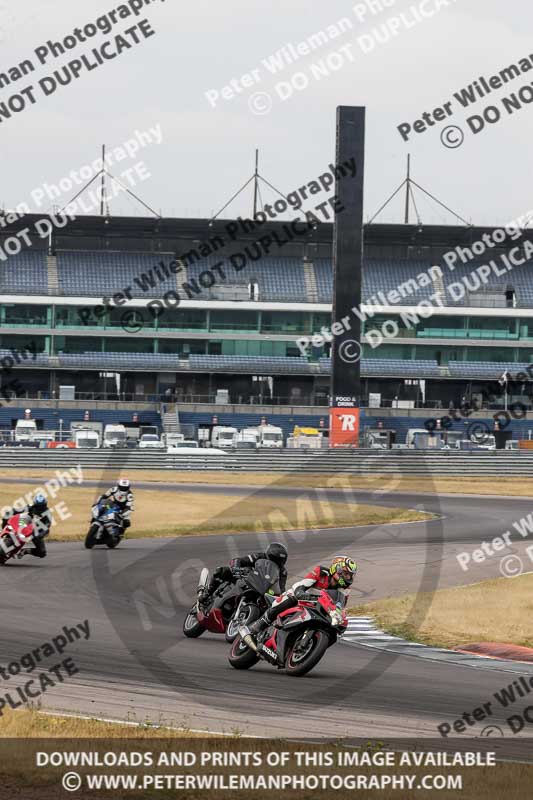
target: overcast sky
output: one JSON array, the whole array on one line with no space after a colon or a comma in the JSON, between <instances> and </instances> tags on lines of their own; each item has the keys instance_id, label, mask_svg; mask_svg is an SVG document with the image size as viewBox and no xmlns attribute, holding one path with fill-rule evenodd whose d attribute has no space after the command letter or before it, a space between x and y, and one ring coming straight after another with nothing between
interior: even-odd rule
<instances>
[{"instance_id":1,"label":"overcast sky","mask_svg":"<svg viewBox=\"0 0 533 800\"><path fill-rule=\"evenodd\" d=\"M164 216L209 216L216 212L252 174L255 147L261 148L260 173L286 193L320 175L334 157L335 110L338 105L364 105L368 109L364 216L368 219L404 178L407 152L412 153L414 178L453 209L476 224L499 224L533 209L531 186L533 103L510 115L500 101L533 81L533 69L465 110L452 96L480 76L488 78L533 53L530 34L533 8L527 0L513 0L512 12L495 0L452 0L435 15L415 24L421 0L383 0L389 6L363 20L351 1L274 0L253 4L240 0L153 1L139 17L121 20L107 36L102 34L42 66L33 51L50 40L58 40L119 6L119 2L96 0L87 5L66 0L6 0L0 4L0 73L5 73L28 57L36 71L0 90L0 104L32 84L37 103L0 124L3 147L0 201L7 208L25 200L32 208L31 193L44 182L53 183L97 158L103 141L113 149L138 131L161 125L163 144L146 147L136 159L116 165L117 174L142 158L151 176L134 190ZM147 17L156 34L80 78L45 98L38 80ZM262 62L289 42L295 46L347 17L352 23L350 30L273 76ZM453 116L405 143L396 128L451 100ZM206 98L206 91L217 90L255 69L259 82L231 100L220 99L213 109ZM490 104L502 111L501 119L474 136L465 120ZM454 222L452 217L417 195L421 218L424 223ZM312 76L312 66L347 44L352 47L332 60L339 69L318 81ZM446 149L440 141L442 129L451 124L459 126L466 136L462 147ZM296 72L305 74L310 84L283 101L280 95ZM393 24L403 10L397 36L385 43L378 43L372 30ZM229 208L224 217L251 213L251 188ZM111 203L111 214L142 213L141 209L122 196ZM398 199L377 221L402 221L402 202ZM445 0L426 0L425 11L432 10ZM262 112L272 102L269 113L252 113L250 104ZM264 201L275 198L271 191L264 190ZM66 203L78 188L60 198Z\"/></svg>"}]
</instances>

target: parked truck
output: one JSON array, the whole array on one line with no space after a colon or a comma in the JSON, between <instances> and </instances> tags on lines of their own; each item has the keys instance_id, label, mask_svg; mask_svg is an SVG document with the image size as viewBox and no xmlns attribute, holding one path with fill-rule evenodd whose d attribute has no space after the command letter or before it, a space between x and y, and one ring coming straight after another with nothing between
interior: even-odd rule
<instances>
[{"instance_id":1,"label":"parked truck","mask_svg":"<svg viewBox=\"0 0 533 800\"><path fill-rule=\"evenodd\" d=\"M234 437L238 432L236 428L228 426L215 425L212 429L211 436L211 446L215 448L221 448L228 449L234 447Z\"/></svg>"},{"instance_id":2,"label":"parked truck","mask_svg":"<svg viewBox=\"0 0 533 800\"><path fill-rule=\"evenodd\" d=\"M176 446L184 441L185 437L183 433L173 432L164 432L161 437L163 444L167 447L172 447Z\"/></svg>"},{"instance_id":3,"label":"parked truck","mask_svg":"<svg viewBox=\"0 0 533 800\"><path fill-rule=\"evenodd\" d=\"M15 426L14 438L16 442L26 442L33 441L37 430L37 424L35 420L31 419L18 419Z\"/></svg>"},{"instance_id":4,"label":"parked truck","mask_svg":"<svg viewBox=\"0 0 533 800\"><path fill-rule=\"evenodd\" d=\"M282 428L272 425L261 425L258 429L260 434L259 443L259 448L275 448L279 449L283 447L284 440Z\"/></svg>"},{"instance_id":5,"label":"parked truck","mask_svg":"<svg viewBox=\"0 0 533 800\"><path fill-rule=\"evenodd\" d=\"M101 441L99 433L95 430L91 429L78 429L74 431L74 440L76 448L88 449L91 448L96 449L101 446Z\"/></svg>"},{"instance_id":6,"label":"parked truck","mask_svg":"<svg viewBox=\"0 0 533 800\"><path fill-rule=\"evenodd\" d=\"M255 450L259 445L260 437L260 433L257 427L242 428L234 437L234 448L241 450Z\"/></svg>"},{"instance_id":7,"label":"parked truck","mask_svg":"<svg viewBox=\"0 0 533 800\"><path fill-rule=\"evenodd\" d=\"M318 449L324 447L324 440L323 431L316 428L295 426L294 430L292 435L288 437L287 443L287 447L291 449Z\"/></svg>"},{"instance_id":8,"label":"parked truck","mask_svg":"<svg viewBox=\"0 0 533 800\"><path fill-rule=\"evenodd\" d=\"M104 448L122 448L126 447L127 434L125 426L120 424L109 424L105 426L104 433L103 444Z\"/></svg>"}]
</instances>

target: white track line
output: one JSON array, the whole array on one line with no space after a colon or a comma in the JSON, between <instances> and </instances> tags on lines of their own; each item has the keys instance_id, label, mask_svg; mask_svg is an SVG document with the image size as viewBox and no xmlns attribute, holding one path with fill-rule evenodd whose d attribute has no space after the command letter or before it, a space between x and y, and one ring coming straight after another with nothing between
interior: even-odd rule
<instances>
[{"instance_id":1,"label":"white track line","mask_svg":"<svg viewBox=\"0 0 533 800\"><path fill-rule=\"evenodd\" d=\"M98 721L104 723L135 727L144 727L148 729L161 730L168 730L209 735L223 736L237 738L244 738L263 739L268 737L248 734L236 734L206 729L197 729L159 725L143 722L127 721L119 719L97 717L70 713L47 711L40 710L38 713L43 715L57 717L78 719L90 721Z\"/></svg>"}]
</instances>

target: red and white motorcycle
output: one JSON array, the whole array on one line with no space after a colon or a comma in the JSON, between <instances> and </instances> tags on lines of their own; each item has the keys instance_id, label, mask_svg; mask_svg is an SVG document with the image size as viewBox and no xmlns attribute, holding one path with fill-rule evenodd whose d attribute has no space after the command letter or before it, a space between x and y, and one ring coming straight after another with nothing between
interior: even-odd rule
<instances>
[{"instance_id":1,"label":"red and white motorcycle","mask_svg":"<svg viewBox=\"0 0 533 800\"><path fill-rule=\"evenodd\" d=\"M30 515L25 513L15 515L8 520L0 535L0 565L4 564L15 557L21 559L24 555L24 547L32 542L35 529Z\"/></svg>"},{"instance_id":2,"label":"red and white motorcycle","mask_svg":"<svg viewBox=\"0 0 533 800\"><path fill-rule=\"evenodd\" d=\"M327 650L347 628L348 620L345 611L340 609L345 600L339 591L310 588L298 601L297 605L282 612L268 628L257 636L256 641L249 633L243 637L239 634L233 644L229 658L230 664L236 669L248 669L262 659L293 676L303 676L316 666Z\"/></svg>"}]
</instances>

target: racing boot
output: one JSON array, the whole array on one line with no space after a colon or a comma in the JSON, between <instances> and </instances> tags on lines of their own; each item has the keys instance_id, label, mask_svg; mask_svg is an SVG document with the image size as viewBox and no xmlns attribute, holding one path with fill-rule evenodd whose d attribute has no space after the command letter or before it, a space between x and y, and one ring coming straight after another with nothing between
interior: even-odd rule
<instances>
[{"instance_id":1,"label":"racing boot","mask_svg":"<svg viewBox=\"0 0 533 800\"><path fill-rule=\"evenodd\" d=\"M257 643L257 637L271 625L273 620L269 617L269 610L257 620L249 626L243 626L239 627L239 634L244 642L249 648L253 650L259 655L274 666L278 666L278 659L276 653L269 648L266 648L263 643Z\"/></svg>"},{"instance_id":2,"label":"racing boot","mask_svg":"<svg viewBox=\"0 0 533 800\"><path fill-rule=\"evenodd\" d=\"M257 636L261 633L271 624L272 620L269 615L269 611L267 611L254 622L248 626L241 626L239 629L239 633L244 640L246 636L253 637L254 644L255 643Z\"/></svg>"},{"instance_id":3,"label":"racing boot","mask_svg":"<svg viewBox=\"0 0 533 800\"><path fill-rule=\"evenodd\" d=\"M208 605L210 594L208 588L203 588L197 589L197 598L199 608L204 608Z\"/></svg>"}]
</instances>

